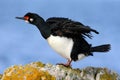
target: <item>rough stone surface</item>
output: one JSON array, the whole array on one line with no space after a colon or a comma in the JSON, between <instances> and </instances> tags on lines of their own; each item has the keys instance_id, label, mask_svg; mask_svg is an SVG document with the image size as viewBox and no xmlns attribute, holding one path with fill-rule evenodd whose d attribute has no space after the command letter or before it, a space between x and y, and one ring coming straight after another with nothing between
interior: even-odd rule
<instances>
[{"instance_id":1,"label":"rough stone surface","mask_svg":"<svg viewBox=\"0 0 120 80\"><path fill-rule=\"evenodd\" d=\"M108 68L103 68L91 67L87 67L83 69L74 69L65 67L61 65L60 65L44 64L40 62L35 62L28 64L24 66L18 65L13 66L5 70L3 75L0 75L0 80L120 80L120 76L116 73L112 71L107 69Z\"/></svg>"}]
</instances>

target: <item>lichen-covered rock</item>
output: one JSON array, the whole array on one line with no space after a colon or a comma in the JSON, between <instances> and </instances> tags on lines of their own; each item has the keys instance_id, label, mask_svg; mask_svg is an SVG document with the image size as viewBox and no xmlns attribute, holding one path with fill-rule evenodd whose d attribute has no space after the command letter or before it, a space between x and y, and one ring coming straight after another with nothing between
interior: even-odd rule
<instances>
[{"instance_id":1,"label":"lichen-covered rock","mask_svg":"<svg viewBox=\"0 0 120 80\"><path fill-rule=\"evenodd\" d=\"M2 74L0 74L0 80L2 78Z\"/></svg>"},{"instance_id":2,"label":"lichen-covered rock","mask_svg":"<svg viewBox=\"0 0 120 80\"><path fill-rule=\"evenodd\" d=\"M37 62L35 63L30 64L23 66L18 65L20 66L18 66L16 65L9 68L5 70L1 80L55 80L55 77L51 75L46 71L40 70L41 67L44 67L44 65L39 62Z\"/></svg>"},{"instance_id":3,"label":"lichen-covered rock","mask_svg":"<svg viewBox=\"0 0 120 80\"><path fill-rule=\"evenodd\" d=\"M5 70L3 76L1 74L1 80L120 80L120 76L116 73L112 71L107 69L108 68L101 68L89 67L82 69L74 69L65 67L61 65L54 65L48 64L44 64L40 62L35 62L28 64L24 66L13 66Z\"/></svg>"}]
</instances>

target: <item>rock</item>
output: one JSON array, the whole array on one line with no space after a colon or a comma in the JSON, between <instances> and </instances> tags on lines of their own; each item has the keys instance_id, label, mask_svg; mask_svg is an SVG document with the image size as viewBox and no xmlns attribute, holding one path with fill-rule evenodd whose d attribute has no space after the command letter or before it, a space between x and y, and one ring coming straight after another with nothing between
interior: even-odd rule
<instances>
[{"instance_id":1,"label":"rock","mask_svg":"<svg viewBox=\"0 0 120 80\"><path fill-rule=\"evenodd\" d=\"M0 80L2 78L2 74L0 74Z\"/></svg>"},{"instance_id":2,"label":"rock","mask_svg":"<svg viewBox=\"0 0 120 80\"><path fill-rule=\"evenodd\" d=\"M44 64L40 62L34 62L23 66L19 65L15 65L5 70L3 75L0 75L1 80L120 80L120 76L116 73L112 71L107 69L108 68L99 68L91 67L87 67L83 69L73 69L69 67L70 68L65 67L61 65L60 65Z\"/></svg>"}]
</instances>

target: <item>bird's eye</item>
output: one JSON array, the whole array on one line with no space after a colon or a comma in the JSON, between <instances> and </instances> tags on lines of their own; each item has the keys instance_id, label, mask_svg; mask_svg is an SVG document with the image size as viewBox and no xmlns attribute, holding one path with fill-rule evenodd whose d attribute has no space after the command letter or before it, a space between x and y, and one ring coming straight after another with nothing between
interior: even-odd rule
<instances>
[{"instance_id":1,"label":"bird's eye","mask_svg":"<svg viewBox=\"0 0 120 80\"><path fill-rule=\"evenodd\" d=\"M29 22L33 22L34 19L32 18L28 19L31 21Z\"/></svg>"}]
</instances>

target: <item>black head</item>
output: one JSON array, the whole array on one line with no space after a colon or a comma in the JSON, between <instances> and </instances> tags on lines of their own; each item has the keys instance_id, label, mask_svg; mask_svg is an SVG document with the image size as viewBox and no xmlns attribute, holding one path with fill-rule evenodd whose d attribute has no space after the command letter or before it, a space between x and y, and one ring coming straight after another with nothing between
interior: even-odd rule
<instances>
[{"instance_id":1,"label":"black head","mask_svg":"<svg viewBox=\"0 0 120 80\"><path fill-rule=\"evenodd\" d=\"M29 23L36 25L39 23L43 23L44 21L44 19L37 14L35 13L30 13L30 12L26 14L25 13L24 17L15 17L18 19L24 20Z\"/></svg>"}]
</instances>

